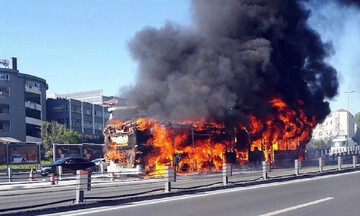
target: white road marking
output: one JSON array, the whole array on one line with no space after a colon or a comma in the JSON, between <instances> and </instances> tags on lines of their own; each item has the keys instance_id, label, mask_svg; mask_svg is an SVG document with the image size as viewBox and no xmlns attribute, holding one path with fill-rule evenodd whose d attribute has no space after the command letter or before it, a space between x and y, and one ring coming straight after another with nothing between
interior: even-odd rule
<instances>
[{"instance_id":1,"label":"white road marking","mask_svg":"<svg viewBox=\"0 0 360 216\"><path fill-rule=\"evenodd\" d=\"M334 197L329 197L321 199L306 203L290 207L278 210L264 214L260 215L261 216L271 216L287 212L292 211L297 209L306 207L308 206L317 204L334 199Z\"/></svg>"},{"instance_id":2,"label":"white road marking","mask_svg":"<svg viewBox=\"0 0 360 216\"><path fill-rule=\"evenodd\" d=\"M227 193L237 192L241 191L257 189L277 186L296 183L312 181L322 179L347 175L358 174L360 173L360 171L355 172L335 174L335 175L322 176L306 179L298 179L290 181L281 182L277 182L265 184L251 186L236 188L225 189L216 191L204 192L200 194L187 195L175 196L176 197L163 198L147 201L132 202L120 205L112 208L108 207L99 207L72 211L55 214L51 214L51 216L62 215L74 216L79 215L85 215L91 213L95 213L104 211L108 211L120 209L130 208L147 205L151 205L161 203L180 200L196 198L205 196L216 195ZM86 201L86 196L85 199Z\"/></svg>"}]
</instances>

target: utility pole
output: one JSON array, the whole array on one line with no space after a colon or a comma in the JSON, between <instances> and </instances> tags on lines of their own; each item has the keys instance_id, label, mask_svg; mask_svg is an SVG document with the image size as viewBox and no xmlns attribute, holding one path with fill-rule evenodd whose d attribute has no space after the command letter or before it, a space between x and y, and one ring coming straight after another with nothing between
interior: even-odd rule
<instances>
[{"instance_id":1,"label":"utility pole","mask_svg":"<svg viewBox=\"0 0 360 216\"><path fill-rule=\"evenodd\" d=\"M350 113L349 108L349 96L350 94L356 92L353 90L351 91L344 91L344 93L348 95L348 110Z\"/></svg>"},{"instance_id":2,"label":"utility pole","mask_svg":"<svg viewBox=\"0 0 360 216\"><path fill-rule=\"evenodd\" d=\"M348 116L347 123L347 137L350 138L351 138L350 135L350 121ZM349 105L349 98L350 94L356 92L353 90L349 91L344 91L344 93L348 95L348 111L350 114Z\"/></svg>"}]
</instances>

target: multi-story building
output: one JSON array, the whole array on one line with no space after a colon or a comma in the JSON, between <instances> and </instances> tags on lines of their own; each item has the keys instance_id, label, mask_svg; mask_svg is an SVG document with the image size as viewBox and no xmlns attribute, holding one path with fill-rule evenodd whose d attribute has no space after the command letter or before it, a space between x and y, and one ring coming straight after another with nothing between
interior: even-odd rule
<instances>
[{"instance_id":1,"label":"multi-story building","mask_svg":"<svg viewBox=\"0 0 360 216\"><path fill-rule=\"evenodd\" d=\"M11 60L10 68L7 68L6 60L2 62L5 68L0 68L0 137L11 137L24 142L37 142L41 141L40 132L41 121L46 120L46 91L48 87L46 80L38 77L26 74L20 73L17 67L17 59L13 57Z\"/></svg>"},{"instance_id":2,"label":"multi-story building","mask_svg":"<svg viewBox=\"0 0 360 216\"><path fill-rule=\"evenodd\" d=\"M71 93L67 94L49 94L48 98L69 98L94 104L103 105L107 107L108 107L108 111L110 115L109 119L118 118L122 119L123 120L128 120L130 115L132 117L136 110L136 107L127 105L127 100L124 98L112 96L104 96L103 92L104 91L100 89L98 90L88 91Z\"/></svg>"},{"instance_id":3,"label":"multi-story building","mask_svg":"<svg viewBox=\"0 0 360 216\"><path fill-rule=\"evenodd\" d=\"M104 96L102 88L98 90L88 91L71 93L65 94L50 94L49 93L48 98L69 98L81 101L88 102L94 104L103 105L104 103L105 102L114 99L116 99L119 104L125 104L126 102L126 100L122 98L111 96Z\"/></svg>"},{"instance_id":4,"label":"multi-story building","mask_svg":"<svg viewBox=\"0 0 360 216\"><path fill-rule=\"evenodd\" d=\"M330 113L327 117L322 123L317 125L313 132L312 137L313 140L322 140L327 141L339 136L345 136L351 138L355 136L356 131L355 127L354 118L352 114L346 110L342 109L338 110Z\"/></svg>"},{"instance_id":5,"label":"multi-story building","mask_svg":"<svg viewBox=\"0 0 360 216\"><path fill-rule=\"evenodd\" d=\"M47 98L47 121L56 121L60 123L65 125L69 129L75 130L83 135L83 142L94 142L102 140L102 132L109 118L109 114L107 108L101 105L96 104L73 99L69 98Z\"/></svg>"}]
</instances>

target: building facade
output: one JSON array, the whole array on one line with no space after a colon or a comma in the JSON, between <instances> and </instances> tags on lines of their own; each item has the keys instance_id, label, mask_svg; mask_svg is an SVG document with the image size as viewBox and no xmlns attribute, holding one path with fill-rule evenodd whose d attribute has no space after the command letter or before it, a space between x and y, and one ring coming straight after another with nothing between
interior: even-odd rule
<instances>
[{"instance_id":1,"label":"building facade","mask_svg":"<svg viewBox=\"0 0 360 216\"><path fill-rule=\"evenodd\" d=\"M69 129L77 131L83 135L83 142L94 142L97 140L102 141L102 132L109 118L109 114L107 108L101 105L91 103L73 99L69 98L47 98L47 121L55 121L65 125Z\"/></svg>"},{"instance_id":2,"label":"building facade","mask_svg":"<svg viewBox=\"0 0 360 216\"><path fill-rule=\"evenodd\" d=\"M94 104L102 105L108 108L108 112L110 115L109 119L118 118L116 119L128 120L130 115L132 117L136 110L136 107L127 105L127 100L124 98L112 96L106 96L103 94L103 90L99 89L99 90L86 91L82 92L78 92L66 94L50 94L49 93L48 98L69 98Z\"/></svg>"},{"instance_id":3,"label":"building facade","mask_svg":"<svg viewBox=\"0 0 360 216\"><path fill-rule=\"evenodd\" d=\"M41 122L46 119L46 91L48 87L46 80L38 77L26 74L20 73L17 67L17 58L11 58L11 63L10 68L0 68L0 137L11 137L24 142L41 142L40 130Z\"/></svg>"},{"instance_id":4,"label":"building facade","mask_svg":"<svg viewBox=\"0 0 360 216\"><path fill-rule=\"evenodd\" d=\"M100 90L85 91L83 92L78 92L66 94L50 94L49 93L48 98L69 98L81 101L88 102L94 104L102 105L107 101L115 99L119 104L125 104L126 102L126 100L122 98L111 96L105 96L102 89L98 89Z\"/></svg>"},{"instance_id":5,"label":"building facade","mask_svg":"<svg viewBox=\"0 0 360 216\"><path fill-rule=\"evenodd\" d=\"M313 132L312 137L313 140L322 140L327 141L339 136L345 136L350 138L354 137L356 132L355 127L355 123L354 118L352 114L346 110L342 109L338 110L330 113L324 121L323 123L317 125Z\"/></svg>"}]
</instances>

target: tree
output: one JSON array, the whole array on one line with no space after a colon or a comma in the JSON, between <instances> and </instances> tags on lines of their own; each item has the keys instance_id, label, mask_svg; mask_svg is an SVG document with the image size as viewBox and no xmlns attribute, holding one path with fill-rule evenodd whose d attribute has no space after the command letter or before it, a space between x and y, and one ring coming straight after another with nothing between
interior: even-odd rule
<instances>
[{"instance_id":1,"label":"tree","mask_svg":"<svg viewBox=\"0 0 360 216\"><path fill-rule=\"evenodd\" d=\"M360 141L360 112L359 112L355 114L354 119L356 126L356 135L355 133L354 141L358 143L359 145Z\"/></svg>"},{"instance_id":2,"label":"tree","mask_svg":"<svg viewBox=\"0 0 360 216\"><path fill-rule=\"evenodd\" d=\"M79 132L72 130L66 129L65 125L55 122L49 122L43 121L41 125L41 135L43 146L44 146L45 156L46 159L51 159L53 154L53 143L57 143L64 144L62 143L72 144L81 143L82 137L82 136Z\"/></svg>"},{"instance_id":3,"label":"tree","mask_svg":"<svg viewBox=\"0 0 360 216\"><path fill-rule=\"evenodd\" d=\"M360 112L359 112L357 113L356 113L354 117L355 121L355 123L359 129L360 125Z\"/></svg>"},{"instance_id":4,"label":"tree","mask_svg":"<svg viewBox=\"0 0 360 216\"><path fill-rule=\"evenodd\" d=\"M331 140L311 140L306 146L307 149L309 150L326 149L330 149L331 145Z\"/></svg>"}]
</instances>

